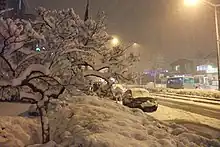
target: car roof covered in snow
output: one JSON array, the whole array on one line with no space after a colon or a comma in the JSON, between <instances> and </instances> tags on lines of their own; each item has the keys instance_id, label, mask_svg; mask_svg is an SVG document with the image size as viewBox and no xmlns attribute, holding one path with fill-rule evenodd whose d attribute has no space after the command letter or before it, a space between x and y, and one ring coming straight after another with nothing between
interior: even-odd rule
<instances>
[{"instance_id":1,"label":"car roof covered in snow","mask_svg":"<svg viewBox=\"0 0 220 147\"><path fill-rule=\"evenodd\" d=\"M127 90L136 91L144 91L149 92L147 89L143 88L130 88Z\"/></svg>"}]
</instances>

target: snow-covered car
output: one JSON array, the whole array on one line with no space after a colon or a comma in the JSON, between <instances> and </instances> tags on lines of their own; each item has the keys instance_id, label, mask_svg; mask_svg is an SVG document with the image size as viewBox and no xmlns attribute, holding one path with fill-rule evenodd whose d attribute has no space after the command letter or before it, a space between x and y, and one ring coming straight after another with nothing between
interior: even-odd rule
<instances>
[{"instance_id":1,"label":"snow-covered car","mask_svg":"<svg viewBox=\"0 0 220 147\"><path fill-rule=\"evenodd\" d=\"M123 94L122 99L123 105L127 106L131 108L138 108L145 112L153 112L157 110L158 106L158 104L157 99L150 95L149 91L143 88L130 88Z\"/></svg>"}]
</instances>

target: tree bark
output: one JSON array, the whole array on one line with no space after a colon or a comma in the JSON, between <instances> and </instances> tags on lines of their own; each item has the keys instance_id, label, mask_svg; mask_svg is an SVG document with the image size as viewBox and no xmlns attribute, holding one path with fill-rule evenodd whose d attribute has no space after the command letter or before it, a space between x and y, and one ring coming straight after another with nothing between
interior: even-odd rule
<instances>
[{"instance_id":1,"label":"tree bark","mask_svg":"<svg viewBox=\"0 0 220 147\"><path fill-rule=\"evenodd\" d=\"M50 130L49 121L47 116L47 112L46 111L45 106L41 106L37 105L37 107L39 111L40 115L40 119L42 131L42 143L44 144L50 141Z\"/></svg>"}]
</instances>

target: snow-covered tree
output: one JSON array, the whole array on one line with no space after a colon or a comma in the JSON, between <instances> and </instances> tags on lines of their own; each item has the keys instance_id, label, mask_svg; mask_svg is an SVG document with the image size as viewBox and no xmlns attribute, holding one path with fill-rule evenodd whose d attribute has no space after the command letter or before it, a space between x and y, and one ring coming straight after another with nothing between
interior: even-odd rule
<instances>
[{"instance_id":1,"label":"snow-covered tree","mask_svg":"<svg viewBox=\"0 0 220 147\"><path fill-rule=\"evenodd\" d=\"M132 76L128 74L128 70L133 63L137 61L138 58L134 55L132 53L125 57L125 52L130 46L123 47L121 46L113 47L109 44L112 37L106 33L105 20L105 16L103 13L99 13L96 20L86 19L86 21L82 20L78 15L76 15L73 9L69 9L60 11L52 11L41 8L38 11L39 17L38 21L34 23L36 28L41 28L37 31L44 35L47 43L42 45L49 51L52 51L52 55L48 58L50 62L49 68L52 70L54 75L61 71L65 73L67 78L69 76L71 79L62 78L71 83L68 84L81 85L85 85L81 83L86 81L87 77L92 76L99 77L110 83L110 78L113 77L119 80L129 80L128 75L126 78L125 74ZM108 71L103 73L103 70Z\"/></svg>"},{"instance_id":2,"label":"snow-covered tree","mask_svg":"<svg viewBox=\"0 0 220 147\"><path fill-rule=\"evenodd\" d=\"M137 57L132 54L125 56L125 53L129 46L125 47L118 46L116 47L111 47L110 44L111 37L106 32L105 23L104 25L105 16L103 13L99 14L96 21L89 19L85 21L83 20L71 9L56 11L47 10L43 8L37 9L38 15L36 21L32 22L22 20L0 19L0 66L0 88L1 100L14 101L22 101L26 100L35 104L40 113L42 129L42 139L44 144L50 140L50 133L49 122L47 115L49 105L54 99L58 99L61 94L64 98L66 94L73 94L71 89L75 87L84 91L88 84L89 77L93 76L101 78L105 80L110 85L112 84L111 77L115 78L118 80L129 80L129 76L128 69L133 63L137 61ZM36 46L38 50L36 52Z\"/></svg>"},{"instance_id":3,"label":"snow-covered tree","mask_svg":"<svg viewBox=\"0 0 220 147\"><path fill-rule=\"evenodd\" d=\"M35 42L41 42L45 41L44 37L36 32L32 27L30 23L26 21L17 19L18 20L6 19L0 18L0 39L1 43L0 52L0 88L1 100L6 101L23 101L26 99L28 102L35 103L40 113L41 118L42 132L43 142L47 142L49 139L49 128L48 121L46 115L48 109L48 105L51 98L57 99L59 95L63 93L65 86L60 83L57 79L53 77L47 63L42 61L46 60L49 52L45 51L45 52L38 53L33 49L31 44Z\"/></svg>"}]
</instances>

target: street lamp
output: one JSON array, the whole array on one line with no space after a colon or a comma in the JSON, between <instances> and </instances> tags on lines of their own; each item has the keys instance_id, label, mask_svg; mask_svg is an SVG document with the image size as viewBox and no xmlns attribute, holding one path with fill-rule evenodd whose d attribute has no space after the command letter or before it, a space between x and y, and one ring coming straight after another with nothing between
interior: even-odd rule
<instances>
[{"instance_id":1,"label":"street lamp","mask_svg":"<svg viewBox=\"0 0 220 147\"><path fill-rule=\"evenodd\" d=\"M140 44L139 44L135 42L134 42L132 46L135 48L139 48L140 46Z\"/></svg>"},{"instance_id":2,"label":"street lamp","mask_svg":"<svg viewBox=\"0 0 220 147\"><path fill-rule=\"evenodd\" d=\"M200 1L214 8L215 25L216 38L217 52L217 60L218 76L218 89L220 92L220 46L219 33L218 18L218 14L217 10L220 6L220 4L214 4L208 1L204 0L184 0L184 4L190 6L194 6L200 2Z\"/></svg>"},{"instance_id":3,"label":"street lamp","mask_svg":"<svg viewBox=\"0 0 220 147\"><path fill-rule=\"evenodd\" d=\"M194 6L198 4L199 0L184 0L184 3L185 5Z\"/></svg>"},{"instance_id":4,"label":"street lamp","mask_svg":"<svg viewBox=\"0 0 220 147\"><path fill-rule=\"evenodd\" d=\"M137 43L133 43L133 46L137 46L138 44Z\"/></svg>"},{"instance_id":5,"label":"street lamp","mask_svg":"<svg viewBox=\"0 0 220 147\"><path fill-rule=\"evenodd\" d=\"M111 43L114 47L115 46L119 45L120 42L118 38L117 37L113 37L112 41L111 39Z\"/></svg>"}]
</instances>

